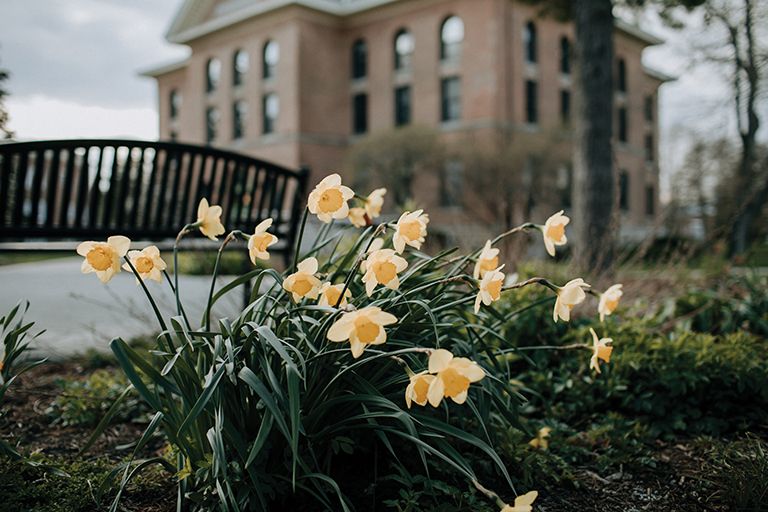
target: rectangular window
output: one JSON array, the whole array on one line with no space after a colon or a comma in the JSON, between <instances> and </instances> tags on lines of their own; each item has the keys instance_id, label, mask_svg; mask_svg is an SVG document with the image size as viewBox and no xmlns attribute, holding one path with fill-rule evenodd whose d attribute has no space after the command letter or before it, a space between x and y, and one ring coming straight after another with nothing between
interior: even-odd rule
<instances>
[{"instance_id":1,"label":"rectangular window","mask_svg":"<svg viewBox=\"0 0 768 512\"><path fill-rule=\"evenodd\" d=\"M219 111L214 107L209 107L206 111L206 142L209 144L215 141L217 136L219 116Z\"/></svg>"},{"instance_id":2,"label":"rectangular window","mask_svg":"<svg viewBox=\"0 0 768 512\"><path fill-rule=\"evenodd\" d=\"M353 113L353 134L362 134L367 132L368 128L368 115L367 111L368 107L368 96L364 93L354 94L352 103Z\"/></svg>"},{"instance_id":3,"label":"rectangular window","mask_svg":"<svg viewBox=\"0 0 768 512\"><path fill-rule=\"evenodd\" d=\"M237 140L243 138L245 134L245 121L247 113L247 104L243 101L236 101L233 105L233 139Z\"/></svg>"},{"instance_id":4,"label":"rectangular window","mask_svg":"<svg viewBox=\"0 0 768 512\"><path fill-rule=\"evenodd\" d=\"M459 160L451 160L446 163L442 183L442 187L441 202L443 207L458 207L462 205L462 195L464 176L464 164Z\"/></svg>"},{"instance_id":5,"label":"rectangular window","mask_svg":"<svg viewBox=\"0 0 768 512\"><path fill-rule=\"evenodd\" d=\"M655 215L655 190L653 185L647 185L646 188L646 215L651 216Z\"/></svg>"},{"instance_id":6,"label":"rectangular window","mask_svg":"<svg viewBox=\"0 0 768 512\"><path fill-rule=\"evenodd\" d=\"M626 107L619 107L618 112L618 140L621 142L627 142L628 140L627 111Z\"/></svg>"},{"instance_id":7,"label":"rectangular window","mask_svg":"<svg viewBox=\"0 0 768 512\"><path fill-rule=\"evenodd\" d=\"M629 200L630 194L629 187L630 189L629 176L626 171L621 171L619 178L619 206L622 211L629 211Z\"/></svg>"},{"instance_id":8,"label":"rectangular window","mask_svg":"<svg viewBox=\"0 0 768 512\"><path fill-rule=\"evenodd\" d=\"M645 160L648 162L654 162L654 139L652 134L648 133L645 137Z\"/></svg>"},{"instance_id":9,"label":"rectangular window","mask_svg":"<svg viewBox=\"0 0 768 512\"><path fill-rule=\"evenodd\" d=\"M527 123L534 124L538 123L538 99L537 82L532 80L527 80L525 83L526 105L526 119Z\"/></svg>"},{"instance_id":10,"label":"rectangular window","mask_svg":"<svg viewBox=\"0 0 768 512\"><path fill-rule=\"evenodd\" d=\"M276 93L270 93L263 96L262 107L262 132L264 135L269 134L274 132L276 128L276 123L279 113L279 99Z\"/></svg>"},{"instance_id":11,"label":"rectangular window","mask_svg":"<svg viewBox=\"0 0 768 512\"><path fill-rule=\"evenodd\" d=\"M560 95L560 109L561 121L565 124L570 123L571 109L571 96L570 91L566 90L561 90Z\"/></svg>"},{"instance_id":12,"label":"rectangular window","mask_svg":"<svg viewBox=\"0 0 768 512\"><path fill-rule=\"evenodd\" d=\"M461 85L459 77L442 78L441 85L441 120L444 122L455 121L461 119Z\"/></svg>"},{"instance_id":13,"label":"rectangular window","mask_svg":"<svg viewBox=\"0 0 768 512\"><path fill-rule=\"evenodd\" d=\"M409 124L411 120L411 90L410 86L403 86L395 88L395 126L401 126Z\"/></svg>"},{"instance_id":14,"label":"rectangular window","mask_svg":"<svg viewBox=\"0 0 768 512\"><path fill-rule=\"evenodd\" d=\"M654 118L654 105L653 96L647 95L644 99L644 117L647 122L652 122Z\"/></svg>"}]
</instances>

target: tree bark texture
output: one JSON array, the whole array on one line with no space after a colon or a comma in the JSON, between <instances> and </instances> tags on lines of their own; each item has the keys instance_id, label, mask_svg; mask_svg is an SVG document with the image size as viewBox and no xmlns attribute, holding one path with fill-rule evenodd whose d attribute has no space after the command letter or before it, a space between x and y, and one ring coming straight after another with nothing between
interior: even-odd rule
<instances>
[{"instance_id":1,"label":"tree bark texture","mask_svg":"<svg viewBox=\"0 0 768 512\"><path fill-rule=\"evenodd\" d=\"M611 229L614 200L613 153L611 140L613 120L613 17L611 0L573 0L573 10L576 36L574 46L576 62L574 89L576 111L574 141L574 215L573 224L576 237L576 261L582 270L603 271L610 268L613 259L614 239Z\"/></svg>"}]
</instances>

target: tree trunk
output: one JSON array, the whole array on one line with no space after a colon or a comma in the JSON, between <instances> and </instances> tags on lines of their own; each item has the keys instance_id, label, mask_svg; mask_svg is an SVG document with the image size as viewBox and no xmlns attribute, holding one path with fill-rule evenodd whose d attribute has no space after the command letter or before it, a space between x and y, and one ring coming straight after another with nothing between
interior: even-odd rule
<instances>
[{"instance_id":1,"label":"tree trunk","mask_svg":"<svg viewBox=\"0 0 768 512\"><path fill-rule=\"evenodd\" d=\"M576 34L574 48L576 63L574 89L576 116L574 139L574 214L573 225L575 229L577 262L582 270L601 271L610 268L613 258L614 241L611 231L611 223L614 199L613 159L611 142L613 118L613 17L611 0L574 0L573 9Z\"/></svg>"}]
</instances>

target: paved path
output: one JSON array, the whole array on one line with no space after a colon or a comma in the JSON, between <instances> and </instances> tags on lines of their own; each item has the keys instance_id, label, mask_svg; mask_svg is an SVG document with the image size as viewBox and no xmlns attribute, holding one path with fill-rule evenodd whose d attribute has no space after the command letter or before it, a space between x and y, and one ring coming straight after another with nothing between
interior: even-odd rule
<instances>
[{"instance_id":1,"label":"paved path","mask_svg":"<svg viewBox=\"0 0 768 512\"><path fill-rule=\"evenodd\" d=\"M61 358L93 348L107 351L109 340L118 336L125 339L158 333L160 329L148 301L132 275L126 272L119 273L107 284L102 284L93 274L85 275L80 273L81 257L56 259L39 262L0 266L0 317L21 300L29 300L30 308L24 319L35 322L35 332L45 328L45 333L33 344L52 358ZM193 327L199 322L208 296L210 278L203 276L179 276L182 300ZM167 283L148 282L148 286L166 319L175 315L175 301ZM216 305L215 313L230 316L237 312L240 306L241 295L235 291ZM217 289L227 281L225 276L217 285Z\"/></svg>"}]
</instances>

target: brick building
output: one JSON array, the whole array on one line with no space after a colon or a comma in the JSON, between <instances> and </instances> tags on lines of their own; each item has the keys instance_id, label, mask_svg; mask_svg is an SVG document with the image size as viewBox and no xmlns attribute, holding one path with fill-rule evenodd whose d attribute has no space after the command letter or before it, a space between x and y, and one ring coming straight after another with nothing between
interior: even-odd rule
<instances>
[{"instance_id":1,"label":"brick building","mask_svg":"<svg viewBox=\"0 0 768 512\"><path fill-rule=\"evenodd\" d=\"M346 151L363 136L410 124L433 126L453 141L464 136L506 144L522 135L529 138L558 131L567 148L571 110L572 25L537 16L535 8L513 0L185 0L171 25L166 39L191 48L187 60L144 72L158 83L160 138L196 143L207 143L291 166L308 165L317 176L341 167ZM638 238L653 224L658 208L658 166L656 160L658 140L657 89L667 78L642 66L642 50L661 41L637 28L618 21L615 34L615 113L616 153L622 229L625 238ZM418 200L439 210L439 200L427 194Z\"/></svg>"}]
</instances>

